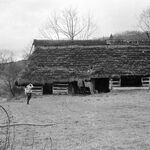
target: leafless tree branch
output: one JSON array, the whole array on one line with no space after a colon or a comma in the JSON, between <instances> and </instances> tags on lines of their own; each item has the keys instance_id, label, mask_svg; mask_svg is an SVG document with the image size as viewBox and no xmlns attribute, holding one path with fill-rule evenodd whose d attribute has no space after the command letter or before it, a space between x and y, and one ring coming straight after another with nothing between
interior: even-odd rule
<instances>
[{"instance_id":1,"label":"leafless tree branch","mask_svg":"<svg viewBox=\"0 0 150 150\"><path fill-rule=\"evenodd\" d=\"M141 13L139 21L139 28L144 32L150 42L150 8L149 8L145 10Z\"/></svg>"},{"instance_id":2,"label":"leafless tree branch","mask_svg":"<svg viewBox=\"0 0 150 150\"><path fill-rule=\"evenodd\" d=\"M91 16L88 16L87 18L79 16L77 9L69 8L70 9L65 9L63 10L59 13L55 13L49 17L48 21L44 27L40 29L40 32L43 37L47 39L51 39L51 40L55 39L59 40L60 39L66 38L70 40L79 39L80 36L80 39L88 39L95 33L96 27L95 22L94 24Z\"/></svg>"}]
</instances>

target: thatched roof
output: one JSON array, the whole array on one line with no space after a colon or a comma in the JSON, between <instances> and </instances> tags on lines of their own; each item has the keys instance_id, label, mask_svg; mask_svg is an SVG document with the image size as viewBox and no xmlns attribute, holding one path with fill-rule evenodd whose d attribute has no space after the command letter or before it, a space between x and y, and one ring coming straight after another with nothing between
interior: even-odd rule
<instances>
[{"instance_id":1,"label":"thatched roof","mask_svg":"<svg viewBox=\"0 0 150 150\"><path fill-rule=\"evenodd\" d=\"M29 64L22 73L19 80L20 84L29 82L41 84L54 82L61 81L67 82L68 81L72 81L80 79L86 79L104 77L110 77L116 75L120 76L123 75L140 75L144 76L146 75L150 75L150 46L120 46L92 45L88 45L88 46L77 44L71 46L67 45L62 45L62 42L59 46L59 41L56 46L49 44L41 44L49 41L39 41L34 41L35 49L32 55L29 60Z\"/></svg>"},{"instance_id":2,"label":"thatched roof","mask_svg":"<svg viewBox=\"0 0 150 150\"><path fill-rule=\"evenodd\" d=\"M84 46L90 46L94 45L92 46L99 45L107 45L107 42L104 40L72 40L74 41L70 40L34 40L33 44L35 47L40 46L48 47L49 46L69 46L73 45Z\"/></svg>"}]
</instances>

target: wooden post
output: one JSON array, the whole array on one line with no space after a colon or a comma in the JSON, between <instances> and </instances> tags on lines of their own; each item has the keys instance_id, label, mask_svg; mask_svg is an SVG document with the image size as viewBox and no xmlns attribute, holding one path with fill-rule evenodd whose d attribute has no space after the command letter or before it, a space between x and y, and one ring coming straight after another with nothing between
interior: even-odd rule
<instances>
[{"instance_id":1,"label":"wooden post","mask_svg":"<svg viewBox=\"0 0 150 150\"><path fill-rule=\"evenodd\" d=\"M113 87L112 86L112 79L110 77L109 82L109 90L111 91Z\"/></svg>"}]
</instances>

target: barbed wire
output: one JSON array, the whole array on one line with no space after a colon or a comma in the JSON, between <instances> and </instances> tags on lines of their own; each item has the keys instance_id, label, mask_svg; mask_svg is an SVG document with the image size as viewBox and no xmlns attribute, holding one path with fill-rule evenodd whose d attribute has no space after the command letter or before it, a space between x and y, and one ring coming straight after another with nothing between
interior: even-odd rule
<instances>
[{"instance_id":1,"label":"barbed wire","mask_svg":"<svg viewBox=\"0 0 150 150\"><path fill-rule=\"evenodd\" d=\"M1 131L2 133L0 137L0 148L4 148L4 150L8 148L9 144L9 140L10 132L9 133L10 125L10 118L8 113L4 107L0 105L0 110L1 114L0 115L1 115L0 120L0 125L3 124L4 124L4 125L6 129Z\"/></svg>"},{"instance_id":2,"label":"barbed wire","mask_svg":"<svg viewBox=\"0 0 150 150\"><path fill-rule=\"evenodd\" d=\"M5 139L4 136L1 143L0 141L0 150L2 146L2 150L18 150L25 149L38 150L36 149L43 150L50 150L57 149L64 150L68 150L72 149L72 150L76 149L77 143L79 147L81 147L87 144L87 142L84 137L77 139L71 139L73 138L70 133L66 132L65 120L64 122L60 122L45 124L24 123L13 123L13 119L12 113L9 108L7 111L3 106L0 105L0 115L1 115L0 120L1 118L0 127L0 131L4 129L5 129ZM66 109L73 112L74 113L80 113L80 110L76 109L71 110L70 106L67 105L71 104L66 100L63 104L62 109L61 111L65 111ZM59 130L57 127L58 124L61 128ZM72 125L70 121L68 124ZM51 131L49 134L47 132ZM1 133L0 136L1 138Z\"/></svg>"}]
</instances>

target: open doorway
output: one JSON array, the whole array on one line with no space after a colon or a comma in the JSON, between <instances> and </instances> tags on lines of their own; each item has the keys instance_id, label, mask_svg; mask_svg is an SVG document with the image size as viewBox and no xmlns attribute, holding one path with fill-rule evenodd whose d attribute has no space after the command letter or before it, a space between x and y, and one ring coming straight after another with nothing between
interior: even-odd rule
<instances>
[{"instance_id":1,"label":"open doorway","mask_svg":"<svg viewBox=\"0 0 150 150\"><path fill-rule=\"evenodd\" d=\"M121 76L121 87L141 87L142 85L141 76Z\"/></svg>"},{"instance_id":2,"label":"open doorway","mask_svg":"<svg viewBox=\"0 0 150 150\"><path fill-rule=\"evenodd\" d=\"M52 94L52 84L46 84L48 83L44 84L43 89L43 94Z\"/></svg>"},{"instance_id":3,"label":"open doorway","mask_svg":"<svg viewBox=\"0 0 150 150\"><path fill-rule=\"evenodd\" d=\"M74 82L70 82L69 85L69 93L72 94L78 94L79 89L77 83L77 81L72 81Z\"/></svg>"},{"instance_id":4,"label":"open doorway","mask_svg":"<svg viewBox=\"0 0 150 150\"><path fill-rule=\"evenodd\" d=\"M95 81L95 90L99 91L98 92L98 93L105 92L109 92L109 78L96 78Z\"/></svg>"}]
</instances>

